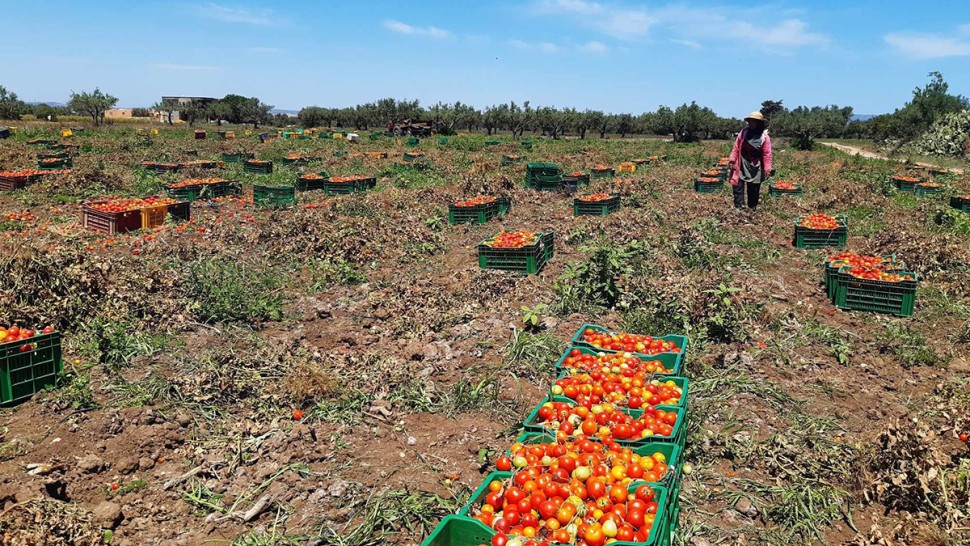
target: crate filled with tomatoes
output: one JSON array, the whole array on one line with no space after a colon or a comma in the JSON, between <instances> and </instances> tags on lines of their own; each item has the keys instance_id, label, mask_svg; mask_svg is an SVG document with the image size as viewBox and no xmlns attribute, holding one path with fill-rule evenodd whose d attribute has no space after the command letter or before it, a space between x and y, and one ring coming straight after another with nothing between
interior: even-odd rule
<instances>
[{"instance_id":1,"label":"crate filled with tomatoes","mask_svg":"<svg viewBox=\"0 0 970 546\"><path fill-rule=\"evenodd\" d=\"M273 170L273 165L271 161L252 159L248 159L243 164L243 172L249 174L272 174Z\"/></svg>"},{"instance_id":2,"label":"crate filled with tomatoes","mask_svg":"<svg viewBox=\"0 0 970 546\"><path fill-rule=\"evenodd\" d=\"M449 204L449 223L455 225L464 223L483 224L491 220L500 216L499 198L492 196L477 196L470 199L464 199L455 201Z\"/></svg>"},{"instance_id":3,"label":"crate filled with tomatoes","mask_svg":"<svg viewBox=\"0 0 970 546\"><path fill-rule=\"evenodd\" d=\"M721 190L724 186L724 180L718 177L700 176L694 179L694 190L699 193L713 193Z\"/></svg>"},{"instance_id":4,"label":"crate filled with tomatoes","mask_svg":"<svg viewBox=\"0 0 970 546\"><path fill-rule=\"evenodd\" d=\"M88 202L82 206L82 227L106 234L118 234L143 229L151 229L164 223L166 217L170 214L177 220L189 220L190 210L189 203L170 198L151 197L145 198L128 198L106 199Z\"/></svg>"},{"instance_id":5,"label":"crate filled with tomatoes","mask_svg":"<svg viewBox=\"0 0 970 546\"><path fill-rule=\"evenodd\" d=\"M303 191L322 190L326 181L330 179L330 174L326 171L321 171L316 173L306 173L297 176L296 183L296 190Z\"/></svg>"},{"instance_id":6,"label":"crate filled with tomatoes","mask_svg":"<svg viewBox=\"0 0 970 546\"><path fill-rule=\"evenodd\" d=\"M774 182L769 184L769 196L775 198L787 195L794 196L801 196L803 193L802 187L791 181L785 180Z\"/></svg>"},{"instance_id":7,"label":"crate filled with tomatoes","mask_svg":"<svg viewBox=\"0 0 970 546\"><path fill-rule=\"evenodd\" d=\"M599 351L632 353L636 355L652 356L668 354L676 355L675 374L681 374L686 363L686 353L689 339L685 336L671 334L659 337L623 332L614 332L602 326L591 324L585 324L577 330L571 341L574 346L591 348Z\"/></svg>"},{"instance_id":8,"label":"crate filled with tomatoes","mask_svg":"<svg viewBox=\"0 0 970 546\"><path fill-rule=\"evenodd\" d=\"M573 212L574 216L605 216L620 210L621 206L620 194L610 194L599 192L575 198L573 202Z\"/></svg>"},{"instance_id":9,"label":"crate filled with tomatoes","mask_svg":"<svg viewBox=\"0 0 970 546\"><path fill-rule=\"evenodd\" d=\"M950 202L950 206L954 208L963 212L970 212L970 195L957 195L951 197ZM0 174L0 180L2 180L2 174Z\"/></svg>"},{"instance_id":10,"label":"crate filled with tomatoes","mask_svg":"<svg viewBox=\"0 0 970 546\"><path fill-rule=\"evenodd\" d=\"M49 326L39 331L13 326L0 328L0 405L15 403L29 398L46 387L55 385L58 373L62 370L61 351L61 334Z\"/></svg>"},{"instance_id":11,"label":"crate filled with tomatoes","mask_svg":"<svg viewBox=\"0 0 970 546\"><path fill-rule=\"evenodd\" d=\"M73 159L70 155L66 157L62 157L42 158L38 159L38 169L45 170L64 169L73 167Z\"/></svg>"},{"instance_id":12,"label":"crate filled with tomatoes","mask_svg":"<svg viewBox=\"0 0 970 546\"><path fill-rule=\"evenodd\" d=\"M905 175L894 175L890 177L890 183L900 191L909 192L914 192L917 184L925 182L925 180L917 176Z\"/></svg>"},{"instance_id":13,"label":"crate filled with tomatoes","mask_svg":"<svg viewBox=\"0 0 970 546\"><path fill-rule=\"evenodd\" d=\"M479 267L483 269L496 269L516 272L524 274L538 274L554 255L554 233L551 229L543 232L532 232L524 231L508 232L504 231L482 241L478 246Z\"/></svg>"},{"instance_id":14,"label":"crate filled with tomatoes","mask_svg":"<svg viewBox=\"0 0 970 546\"><path fill-rule=\"evenodd\" d=\"M521 163L525 160L524 156L513 154L503 154L501 160L501 165L506 166Z\"/></svg>"},{"instance_id":15,"label":"crate filled with tomatoes","mask_svg":"<svg viewBox=\"0 0 970 546\"><path fill-rule=\"evenodd\" d=\"M943 192L943 185L938 182L920 182L914 186L914 192L917 196L938 195Z\"/></svg>"},{"instance_id":16,"label":"crate filled with tomatoes","mask_svg":"<svg viewBox=\"0 0 970 546\"><path fill-rule=\"evenodd\" d=\"M795 230L793 244L796 248L805 249L815 249L829 247L835 247L840 248L845 246L848 236L847 219L843 216L834 216L818 213L799 216L795 224Z\"/></svg>"},{"instance_id":17,"label":"crate filled with tomatoes","mask_svg":"<svg viewBox=\"0 0 970 546\"><path fill-rule=\"evenodd\" d=\"M0 190L5 191L12 191L23 188L39 180L45 173L45 171L28 169L13 171L0 171Z\"/></svg>"},{"instance_id":18,"label":"crate filled with tomatoes","mask_svg":"<svg viewBox=\"0 0 970 546\"><path fill-rule=\"evenodd\" d=\"M907 271L888 271L882 268L859 267L850 265L839 268L835 299L835 305L842 309L868 311L908 317L913 314L919 277L915 273Z\"/></svg>"},{"instance_id":19,"label":"crate filled with tomatoes","mask_svg":"<svg viewBox=\"0 0 970 546\"><path fill-rule=\"evenodd\" d=\"M906 269L905 264L897 260L895 255L870 256L847 252L844 252L827 257L824 269L823 282L829 299L834 303L837 289L840 280L839 271L843 266L849 266L858 270L868 269L878 271L902 271Z\"/></svg>"},{"instance_id":20,"label":"crate filled with tomatoes","mask_svg":"<svg viewBox=\"0 0 970 546\"><path fill-rule=\"evenodd\" d=\"M604 165L595 165L591 170L590 175L592 179L596 179L611 178L616 175L616 170L612 167Z\"/></svg>"},{"instance_id":21,"label":"crate filled with tomatoes","mask_svg":"<svg viewBox=\"0 0 970 546\"><path fill-rule=\"evenodd\" d=\"M570 191L576 191L581 186L589 186L590 182L590 174L578 171L573 171L575 172L567 173L562 175L562 185L565 190Z\"/></svg>"}]
</instances>

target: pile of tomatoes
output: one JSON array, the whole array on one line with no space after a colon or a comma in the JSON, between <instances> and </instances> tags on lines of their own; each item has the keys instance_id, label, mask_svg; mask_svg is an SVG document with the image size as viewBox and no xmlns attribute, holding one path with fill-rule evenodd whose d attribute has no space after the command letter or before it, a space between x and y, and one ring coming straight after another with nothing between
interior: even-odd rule
<instances>
[{"instance_id":1,"label":"pile of tomatoes","mask_svg":"<svg viewBox=\"0 0 970 546\"><path fill-rule=\"evenodd\" d=\"M104 201L88 204L89 208L103 212L115 213L137 211L147 208L175 204L179 202L174 199L162 197L149 197L147 198L127 198L111 199Z\"/></svg>"},{"instance_id":2,"label":"pile of tomatoes","mask_svg":"<svg viewBox=\"0 0 970 546\"><path fill-rule=\"evenodd\" d=\"M604 172L613 170L612 167L607 166L603 165L597 165L592 168L592 171L597 172Z\"/></svg>"},{"instance_id":3,"label":"pile of tomatoes","mask_svg":"<svg viewBox=\"0 0 970 546\"><path fill-rule=\"evenodd\" d=\"M214 178L188 179L177 182L169 183L167 187L171 189L193 186L204 185L208 185L226 182L226 179L216 177Z\"/></svg>"},{"instance_id":4,"label":"pile of tomatoes","mask_svg":"<svg viewBox=\"0 0 970 546\"><path fill-rule=\"evenodd\" d=\"M594 202L607 200L612 198L613 196L609 194L600 192L584 196L577 198L581 201L588 202Z\"/></svg>"},{"instance_id":5,"label":"pile of tomatoes","mask_svg":"<svg viewBox=\"0 0 970 546\"><path fill-rule=\"evenodd\" d=\"M697 179L698 182L710 184L712 183L716 183L720 182L720 179L715 177L702 176Z\"/></svg>"},{"instance_id":6,"label":"pile of tomatoes","mask_svg":"<svg viewBox=\"0 0 970 546\"><path fill-rule=\"evenodd\" d=\"M909 183L917 183L921 182L921 179L917 177L900 175L892 177L896 180Z\"/></svg>"},{"instance_id":7,"label":"pile of tomatoes","mask_svg":"<svg viewBox=\"0 0 970 546\"><path fill-rule=\"evenodd\" d=\"M658 360L643 360L627 352L588 354L574 347L563 361L562 366L568 370L583 373L598 371L623 374L632 377L640 373L649 374L669 374L674 371L665 368L662 362Z\"/></svg>"},{"instance_id":8,"label":"pile of tomatoes","mask_svg":"<svg viewBox=\"0 0 970 546\"><path fill-rule=\"evenodd\" d=\"M729 165L730 163L730 158L720 158L717 163L717 166L721 167L725 167Z\"/></svg>"},{"instance_id":9,"label":"pile of tomatoes","mask_svg":"<svg viewBox=\"0 0 970 546\"><path fill-rule=\"evenodd\" d=\"M502 248L507 249L520 248L536 244L538 240L538 235L532 232L521 231L515 232L507 232L503 231L490 238L481 244L495 248Z\"/></svg>"},{"instance_id":10,"label":"pile of tomatoes","mask_svg":"<svg viewBox=\"0 0 970 546\"><path fill-rule=\"evenodd\" d=\"M478 196L471 199L455 201L454 206L459 208L466 207L473 207L485 204L496 202L497 198L490 196Z\"/></svg>"},{"instance_id":11,"label":"pile of tomatoes","mask_svg":"<svg viewBox=\"0 0 970 546\"><path fill-rule=\"evenodd\" d=\"M270 163L269 161L256 159L251 159L246 162L247 163L251 165L264 165Z\"/></svg>"},{"instance_id":12,"label":"pile of tomatoes","mask_svg":"<svg viewBox=\"0 0 970 546\"><path fill-rule=\"evenodd\" d=\"M667 405L678 405L683 397L683 389L670 379L664 380L650 379L646 372L627 369L617 373L600 371L576 374L556 380L551 389L552 394L564 396L587 408L604 402L634 409L640 409L646 406Z\"/></svg>"},{"instance_id":13,"label":"pile of tomatoes","mask_svg":"<svg viewBox=\"0 0 970 546\"><path fill-rule=\"evenodd\" d=\"M792 181L789 181L779 181L774 183L773 185L776 189L785 190L794 190L798 189Z\"/></svg>"},{"instance_id":14,"label":"pile of tomatoes","mask_svg":"<svg viewBox=\"0 0 970 546\"><path fill-rule=\"evenodd\" d=\"M621 333L614 333L607 331L588 328L582 332L582 341L596 348L614 351L623 351L634 353L653 355L668 352L680 353L681 349L673 342L654 338L648 335Z\"/></svg>"},{"instance_id":15,"label":"pile of tomatoes","mask_svg":"<svg viewBox=\"0 0 970 546\"><path fill-rule=\"evenodd\" d=\"M22 329L15 325L8 328L0 326L0 344L20 342L29 340L37 335L36 331L32 329ZM20 346L20 352L27 352L35 349L35 344L27 343ZM53 327L47 326L40 332L43 334L49 334L55 331Z\"/></svg>"},{"instance_id":16,"label":"pile of tomatoes","mask_svg":"<svg viewBox=\"0 0 970 546\"><path fill-rule=\"evenodd\" d=\"M569 176L576 177L580 177L584 176L585 173L579 171L575 171L571 173L569 173Z\"/></svg>"},{"instance_id":17,"label":"pile of tomatoes","mask_svg":"<svg viewBox=\"0 0 970 546\"><path fill-rule=\"evenodd\" d=\"M497 531L490 544L500 546L558 543L585 546L600 546L615 540L646 542L659 509L654 490L647 483L632 487L634 480L661 476L668 471L663 454L642 457L614 443L608 447L585 439L574 443L525 445L518 443L513 446L512 457L504 456L497 461L498 468L517 469L507 481L494 480L488 484L488 492L471 513L475 518ZM511 537L525 537L528 541Z\"/></svg>"},{"instance_id":18,"label":"pile of tomatoes","mask_svg":"<svg viewBox=\"0 0 970 546\"><path fill-rule=\"evenodd\" d=\"M804 217L800 224L802 227L819 230L830 230L839 228L841 223L834 217L829 215L818 213L814 213Z\"/></svg>"},{"instance_id":19,"label":"pile of tomatoes","mask_svg":"<svg viewBox=\"0 0 970 546\"><path fill-rule=\"evenodd\" d=\"M827 263L832 267L839 267L848 266L850 275L856 278L889 282L898 282L915 280L911 274L899 274L895 271L902 269L902 264L895 263L891 257L875 256L864 256L847 252L828 257Z\"/></svg>"},{"instance_id":20,"label":"pile of tomatoes","mask_svg":"<svg viewBox=\"0 0 970 546\"><path fill-rule=\"evenodd\" d=\"M922 188L929 188L934 189L943 187L942 186L942 184L935 182L921 182L917 184L917 185Z\"/></svg>"},{"instance_id":21,"label":"pile of tomatoes","mask_svg":"<svg viewBox=\"0 0 970 546\"><path fill-rule=\"evenodd\" d=\"M598 438L603 441L611 440L638 441L652 436L671 437L678 418L677 413L649 406L643 408L642 414L637 418L622 412L615 404L603 403L588 407L573 402L551 401L540 406L537 416L537 423L549 430L554 430L563 433L565 438L580 437Z\"/></svg>"},{"instance_id":22,"label":"pile of tomatoes","mask_svg":"<svg viewBox=\"0 0 970 546\"><path fill-rule=\"evenodd\" d=\"M308 173L300 176L301 179L310 180L324 180L328 179L328 177L321 175L317 173Z\"/></svg>"},{"instance_id":23,"label":"pile of tomatoes","mask_svg":"<svg viewBox=\"0 0 970 546\"><path fill-rule=\"evenodd\" d=\"M24 170L12 171L0 171L0 178L13 179L25 179L33 176L42 175L46 173L46 171L37 170L31 169L22 169Z\"/></svg>"},{"instance_id":24,"label":"pile of tomatoes","mask_svg":"<svg viewBox=\"0 0 970 546\"><path fill-rule=\"evenodd\" d=\"M901 274L874 269L853 267L847 272L852 276L856 278L868 280L874 280L886 282L891 282L914 281L914 276L910 274Z\"/></svg>"},{"instance_id":25,"label":"pile of tomatoes","mask_svg":"<svg viewBox=\"0 0 970 546\"><path fill-rule=\"evenodd\" d=\"M713 169L703 172L702 174L706 177L711 177L716 178L720 176L721 175L721 171L717 169Z\"/></svg>"},{"instance_id":26,"label":"pile of tomatoes","mask_svg":"<svg viewBox=\"0 0 970 546\"><path fill-rule=\"evenodd\" d=\"M30 223L36 221L36 216L32 212L28 211L24 211L20 213L5 213L3 216L4 220L9 221L15 222Z\"/></svg>"}]
</instances>

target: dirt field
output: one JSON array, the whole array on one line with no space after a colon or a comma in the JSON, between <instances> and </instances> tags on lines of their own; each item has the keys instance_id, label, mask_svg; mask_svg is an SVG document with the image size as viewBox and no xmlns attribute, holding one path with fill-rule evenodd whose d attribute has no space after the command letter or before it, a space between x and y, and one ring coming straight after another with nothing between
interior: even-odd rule
<instances>
[{"instance_id":1,"label":"dirt field","mask_svg":"<svg viewBox=\"0 0 970 546\"><path fill-rule=\"evenodd\" d=\"M420 543L441 518L462 505L518 434L521 421L547 393L557 358L583 323L652 334L681 333L691 338L685 375L691 380L687 462L694 467L682 486L679 545L752 544L970 545L970 455L957 434L970 431L970 222L940 197L898 193L885 180L903 166L825 149L815 152L776 151L777 176L802 183L804 197L767 198L754 214L730 210L730 192L695 194L692 178L730 150L726 141L690 146L654 141L537 141L530 151L513 142L488 147L479 135L421 142L430 170L395 167L405 149L402 140L329 141L193 140L189 130L165 130L153 137L128 128L109 128L76 136L80 151L70 174L51 176L18 192L0 192L0 215L31 210L34 219L0 216L0 324L53 325L65 336L65 374L60 387L0 413L0 544L307 544L353 546ZM376 174L379 186L371 192L340 197L304 192L295 208L269 211L235 199L194 203L191 222L111 238L82 229L79 202L108 194L145 196L189 175L290 184L297 173L324 170L333 175ZM825 250L798 250L791 245L795 219L813 211L849 217L849 251L894 255L921 279L913 318L840 311L829 302L821 282ZM523 189L524 165L500 166L503 152L556 163L568 172L665 153L669 157L616 180L594 181L591 190L620 191L624 208L608 217L572 217L572 195ZM555 230L556 256L538 276L479 270L476 245L500 229ZM244 175L237 164L206 172L154 175L136 167L144 160L213 159L240 148L275 162L273 176ZM510 196L514 206L505 218L480 226L448 225L447 203L481 193ZM0 142L0 169L30 168L42 148L25 142L36 134ZM970 179L949 175L946 194L970 194ZM281 159L292 151L318 158L308 166L284 167ZM523 307L539 310L539 327L525 331ZM387 151L390 158L334 156L334 152Z\"/></svg>"}]
</instances>

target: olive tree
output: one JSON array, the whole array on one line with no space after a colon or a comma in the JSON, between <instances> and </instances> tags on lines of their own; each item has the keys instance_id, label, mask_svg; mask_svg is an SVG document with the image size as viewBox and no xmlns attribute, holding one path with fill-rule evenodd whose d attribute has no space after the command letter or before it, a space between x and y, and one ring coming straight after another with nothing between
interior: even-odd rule
<instances>
[{"instance_id":1,"label":"olive tree","mask_svg":"<svg viewBox=\"0 0 970 546\"><path fill-rule=\"evenodd\" d=\"M91 116L96 126L103 122L105 111L115 106L119 99L103 92L97 87L92 93L84 92L78 93L72 92L68 107L75 112Z\"/></svg>"}]
</instances>

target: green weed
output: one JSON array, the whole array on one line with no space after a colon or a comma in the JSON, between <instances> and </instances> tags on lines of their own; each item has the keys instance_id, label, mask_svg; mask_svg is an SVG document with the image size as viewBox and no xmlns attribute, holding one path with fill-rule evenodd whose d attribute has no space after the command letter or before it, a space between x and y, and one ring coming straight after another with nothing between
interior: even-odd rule
<instances>
[{"instance_id":1,"label":"green weed","mask_svg":"<svg viewBox=\"0 0 970 546\"><path fill-rule=\"evenodd\" d=\"M187 295L193 303L192 308L202 321L211 322L259 322L265 320L280 320L283 314L281 289L284 283L284 276L268 264L257 264L214 258L203 258L190 263L187 276Z\"/></svg>"},{"instance_id":2,"label":"green weed","mask_svg":"<svg viewBox=\"0 0 970 546\"><path fill-rule=\"evenodd\" d=\"M556 361L566 346L554 335L547 333L530 333L522 330L514 329L511 337L505 348L507 354L505 364L507 369L517 376L532 379L543 377L548 377L554 372L553 365Z\"/></svg>"}]
</instances>

